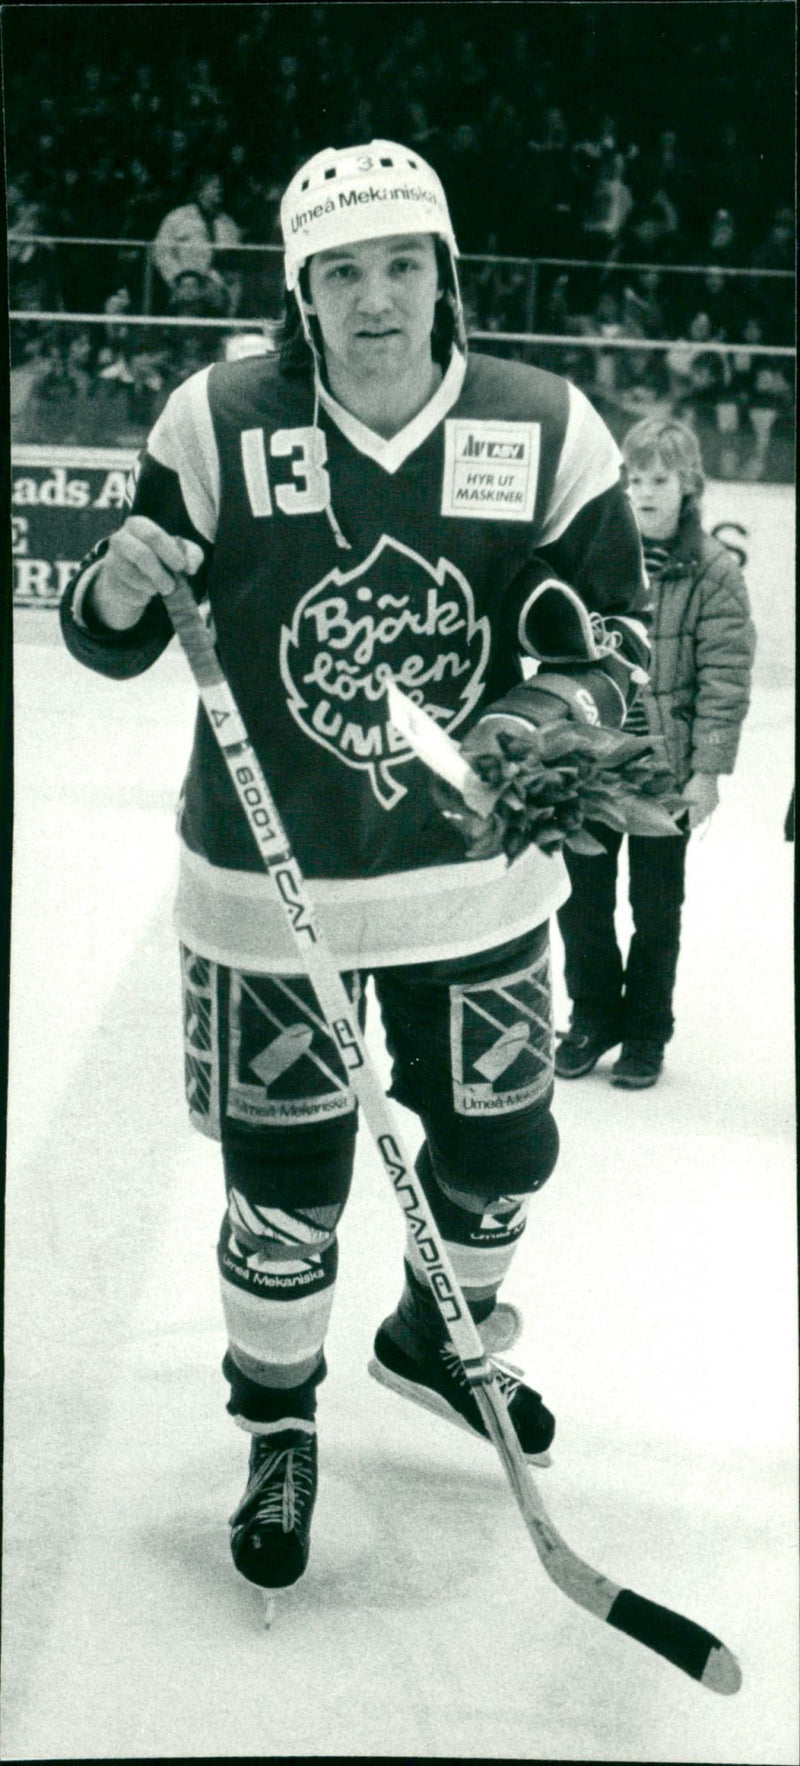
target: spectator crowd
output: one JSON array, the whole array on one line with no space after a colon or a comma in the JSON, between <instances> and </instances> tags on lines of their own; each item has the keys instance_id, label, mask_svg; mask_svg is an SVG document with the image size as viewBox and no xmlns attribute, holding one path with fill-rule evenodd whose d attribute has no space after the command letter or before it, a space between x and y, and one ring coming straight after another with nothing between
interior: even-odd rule
<instances>
[{"instance_id":1,"label":"spectator crowd","mask_svg":"<svg viewBox=\"0 0 800 1766\"><path fill-rule=\"evenodd\" d=\"M154 401L219 349L220 332L209 326L158 332L125 325L125 315L208 319L277 317L280 263L277 251L279 193L299 160L325 144L385 135L417 147L444 179L462 252L464 291L473 330L541 332L570 340L543 362L582 381L614 427L667 402L677 415L711 422L722 472L748 459L755 475L794 402L789 357L763 356L753 345L791 345L795 294L791 277L755 273L794 270L792 10L719 4L687 8L506 4L461 8L455 33L452 8L410 4L104 8L101 34L95 7L8 8L4 19L10 303L14 311L106 312L104 328L15 323L11 349L20 407L26 386L50 404L103 392L133 427L152 418ZM758 409L772 413L756 435L749 417L754 395ZM664 337L675 340L669 352L643 347ZM108 241L91 249L67 242L83 238Z\"/></svg>"}]
</instances>

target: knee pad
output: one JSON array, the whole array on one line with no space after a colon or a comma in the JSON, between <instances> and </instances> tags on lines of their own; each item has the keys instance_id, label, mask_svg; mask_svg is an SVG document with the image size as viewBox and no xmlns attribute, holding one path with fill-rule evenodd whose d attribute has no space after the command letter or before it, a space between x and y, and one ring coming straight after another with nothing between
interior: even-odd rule
<instances>
[{"instance_id":1,"label":"knee pad","mask_svg":"<svg viewBox=\"0 0 800 1766\"><path fill-rule=\"evenodd\" d=\"M417 1168L424 1188L427 1173L442 1193L457 1199L475 1198L475 1202L490 1202L506 1195L529 1195L542 1187L552 1174L558 1159L559 1137L557 1126L549 1106L500 1120L470 1123L468 1134L457 1128L455 1135L443 1134L432 1124L426 1123L426 1170Z\"/></svg>"},{"instance_id":2,"label":"knee pad","mask_svg":"<svg viewBox=\"0 0 800 1766\"><path fill-rule=\"evenodd\" d=\"M281 1199L305 1208L336 1204L344 1207L351 1185L356 1133L356 1117L351 1113L325 1123L253 1130L226 1127L221 1141L226 1185L244 1192L252 1201Z\"/></svg>"},{"instance_id":3,"label":"knee pad","mask_svg":"<svg viewBox=\"0 0 800 1766\"><path fill-rule=\"evenodd\" d=\"M457 1277L468 1296L470 1305L492 1301L508 1270L518 1242L524 1233L530 1200L529 1193L479 1194L440 1180L435 1174L428 1146L423 1146L416 1162L416 1168L441 1234L448 1248ZM424 1276L424 1266L420 1263L415 1245L411 1239L407 1240L406 1261L408 1269L419 1276Z\"/></svg>"},{"instance_id":4,"label":"knee pad","mask_svg":"<svg viewBox=\"0 0 800 1766\"><path fill-rule=\"evenodd\" d=\"M551 1175L557 1163L560 1145L558 1127L550 1109L548 1108L540 1112L531 1127L529 1147L520 1175L523 1180L520 1187L521 1193L532 1193L541 1188Z\"/></svg>"},{"instance_id":5,"label":"knee pad","mask_svg":"<svg viewBox=\"0 0 800 1766\"><path fill-rule=\"evenodd\" d=\"M230 1247L231 1238L238 1247L267 1261L315 1257L329 1265L335 1256L335 1232L350 1190L355 1126L342 1132L340 1123L226 1136L223 1142L223 1158L228 1204L220 1244Z\"/></svg>"}]
</instances>

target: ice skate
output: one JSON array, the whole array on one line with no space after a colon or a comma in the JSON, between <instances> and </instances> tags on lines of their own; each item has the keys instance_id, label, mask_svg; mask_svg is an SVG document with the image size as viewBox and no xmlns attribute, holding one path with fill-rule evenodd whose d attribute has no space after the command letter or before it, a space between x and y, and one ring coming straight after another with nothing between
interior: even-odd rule
<instances>
[{"instance_id":1,"label":"ice skate","mask_svg":"<svg viewBox=\"0 0 800 1766\"><path fill-rule=\"evenodd\" d=\"M374 1344L374 1355L367 1366L370 1374L382 1384L483 1439L489 1439L476 1402L469 1387L459 1358L449 1342L426 1348L417 1348L402 1320L393 1314L379 1327ZM555 1420L537 1393L523 1382L521 1371L491 1355L490 1359L526 1460L541 1467L552 1463L548 1450L555 1434Z\"/></svg>"},{"instance_id":2,"label":"ice skate","mask_svg":"<svg viewBox=\"0 0 800 1766\"><path fill-rule=\"evenodd\" d=\"M243 1497L230 1519L232 1560L241 1575L264 1590L264 1625L269 1629L275 1612L274 1592L294 1584L305 1571L309 1554L311 1521L317 1490L317 1435L312 1425L308 1431L294 1427L252 1437L249 1481Z\"/></svg>"}]
</instances>

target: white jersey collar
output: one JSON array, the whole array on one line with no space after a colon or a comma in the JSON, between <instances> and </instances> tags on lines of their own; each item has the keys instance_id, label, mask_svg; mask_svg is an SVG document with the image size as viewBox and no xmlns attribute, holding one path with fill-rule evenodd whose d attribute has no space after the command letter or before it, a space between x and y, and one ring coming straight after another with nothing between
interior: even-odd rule
<instances>
[{"instance_id":1,"label":"white jersey collar","mask_svg":"<svg viewBox=\"0 0 800 1766\"><path fill-rule=\"evenodd\" d=\"M435 429L455 403L460 393L466 369L466 358L454 347L446 373L429 401L405 427L389 439L380 436L335 400L317 377L319 401L347 439L356 449L373 460L388 473L393 474Z\"/></svg>"}]
</instances>

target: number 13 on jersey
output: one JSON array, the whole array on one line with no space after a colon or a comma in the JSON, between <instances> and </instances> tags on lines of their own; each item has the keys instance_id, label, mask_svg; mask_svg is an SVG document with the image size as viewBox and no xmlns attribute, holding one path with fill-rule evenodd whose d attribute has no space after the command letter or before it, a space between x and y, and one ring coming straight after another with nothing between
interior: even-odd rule
<instances>
[{"instance_id":1,"label":"number 13 on jersey","mask_svg":"<svg viewBox=\"0 0 800 1766\"><path fill-rule=\"evenodd\" d=\"M327 454L326 437L321 429L308 426L277 430L269 437L269 453L274 458L290 458L294 482L276 484L274 488L275 503L282 512L291 515L318 513L325 509L329 500L329 476L326 468ZM273 515L273 500L269 479L264 429L259 427L241 432L241 456L246 487L252 513L256 518Z\"/></svg>"}]
</instances>

